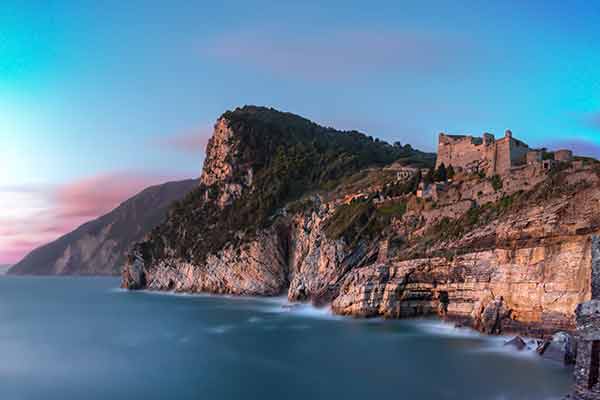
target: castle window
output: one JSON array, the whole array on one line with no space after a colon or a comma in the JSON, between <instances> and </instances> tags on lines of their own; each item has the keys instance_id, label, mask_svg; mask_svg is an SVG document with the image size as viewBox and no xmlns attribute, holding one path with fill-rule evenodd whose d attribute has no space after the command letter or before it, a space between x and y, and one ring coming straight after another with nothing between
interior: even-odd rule
<instances>
[{"instance_id":1,"label":"castle window","mask_svg":"<svg viewBox=\"0 0 600 400\"><path fill-rule=\"evenodd\" d=\"M588 386L589 389L591 389L597 384L599 379L600 359L600 341L596 340L592 342L591 351Z\"/></svg>"}]
</instances>

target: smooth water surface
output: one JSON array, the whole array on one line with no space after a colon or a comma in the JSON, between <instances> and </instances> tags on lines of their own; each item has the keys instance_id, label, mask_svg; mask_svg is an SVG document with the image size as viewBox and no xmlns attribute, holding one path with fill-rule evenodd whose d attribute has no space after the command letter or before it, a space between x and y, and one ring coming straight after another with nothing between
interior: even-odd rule
<instances>
[{"instance_id":1,"label":"smooth water surface","mask_svg":"<svg viewBox=\"0 0 600 400\"><path fill-rule=\"evenodd\" d=\"M545 399L558 398L568 392L571 382L571 371L531 353L517 353L503 347L503 339L484 337L470 331L455 329L434 320L392 321L351 319L331 316L327 311L304 306L287 308L283 299L259 299L174 295L117 290L119 280L114 278L38 278L0 277L0 399L68 400L73 399L329 399Z\"/></svg>"}]
</instances>

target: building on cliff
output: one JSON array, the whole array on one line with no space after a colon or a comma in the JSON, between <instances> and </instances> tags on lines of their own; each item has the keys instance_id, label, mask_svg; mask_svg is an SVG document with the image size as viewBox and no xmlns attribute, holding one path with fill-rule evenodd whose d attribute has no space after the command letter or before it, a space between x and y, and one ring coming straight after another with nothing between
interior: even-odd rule
<instances>
[{"instance_id":1,"label":"building on cliff","mask_svg":"<svg viewBox=\"0 0 600 400\"><path fill-rule=\"evenodd\" d=\"M510 130L506 130L504 138L496 139L494 135L489 133L484 133L482 137L477 137L466 135L450 135L440 132L438 143L438 155L436 163L436 168L443 164L447 167L452 165L454 169L470 173L483 173L488 176L509 174L512 168L527 165L543 165L544 169L550 169L558 162L571 162L574 154L569 150L559 150L555 152L551 160L543 160L544 151L532 149L524 142L514 138Z\"/></svg>"},{"instance_id":2,"label":"building on cliff","mask_svg":"<svg viewBox=\"0 0 600 400\"><path fill-rule=\"evenodd\" d=\"M579 304L576 310L576 319L577 327L576 331L577 349L576 364L574 372L575 378L575 383L573 397L578 400L600 400L600 236L592 236L592 271L591 282L592 300Z\"/></svg>"}]
</instances>

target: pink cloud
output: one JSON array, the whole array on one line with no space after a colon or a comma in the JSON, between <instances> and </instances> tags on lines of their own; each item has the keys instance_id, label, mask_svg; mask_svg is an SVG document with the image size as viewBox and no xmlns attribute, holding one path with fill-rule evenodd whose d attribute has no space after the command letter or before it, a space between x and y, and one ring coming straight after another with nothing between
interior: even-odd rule
<instances>
[{"instance_id":1,"label":"pink cloud","mask_svg":"<svg viewBox=\"0 0 600 400\"><path fill-rule=\"evenodd\" d=\"M0 196L16 196L21 192L35 195L36 206L35 211L19 213L12 210L12 215L2 215L0 210L0 264L17 262L30 251L71 231L86 222L107 213L124 201L149 186L172 180L183 179L183 177L122 172L94 176L61 185L53 186L13 188L0 188ZM22 204L23 209L27 209L28 205Z\"/></svg>"},{"instance_id":2,"label":"pink cloud","mask_svg":"<svg viewBox=\"0 0 600 400\"><path fill-rule=\"evenodd\" d=\"M569 149L573 151L575 155L592 157L600 159L600 143L595 143L589 140L583 139L573 138L567 141L556 141L552 142L545 146L546 147L551 150L562 149Z\"/></svg>"},{"instance_id":3,"label":"pink cloud","mask_svg":"<svg viewBox=\"0 0 600 400\"><path fill-rule=\"evenodd\" d=\"M600 112L597 112L599 113L592 114L590 118L590 125L595 128L600 129Z\"/></svg>"},{"instance_id":4,"label":"pink cloud","mask_svg":"<svg viewBox=\"0 0 600 400\"><path fill-rule=\"evenodd\" d=\"M208 49L208 53L228 62L252 66L281 75L321 80L339 79L377 74L384 72L428 74L435 72L451 73L458 66L463 67L469 65L472 44L461 38L453 37L449 34L436 36L429 33L412 31L398 32L382 31L378 32L364 31L337 31L335 32L321 32L316 41L314 37L302 37L283 34L275 35L265 32L240 32L226 35L220 38Z\"/></svg>"},{"instance_id":5,"label":"pink cloud","mask_svg":"<svg viewBox=\"0 0 600 400\"><path fill-rule=\"evenodd\" d=\"M95 217L111 210L117 206L123 201L136 193L149 186L164 181L164 177L159 178L147 175L125 174L109 174L95 176L64 185L58 188L54 195L58 206L55 211L59 218L86 218Z\"/></svg>"},{"instance_id":6,"label":"pink cloud","mask_svg":"<svg viewBox=\"0 0 600 400\"><path fill-rule=\"evenodd\" d=\"M205 152L206 146L212 134L212 128L209 127L201 128L188 132L157 139L158 144L162 145L182 153L200 154Z\"/></svg>"}]
</instances>

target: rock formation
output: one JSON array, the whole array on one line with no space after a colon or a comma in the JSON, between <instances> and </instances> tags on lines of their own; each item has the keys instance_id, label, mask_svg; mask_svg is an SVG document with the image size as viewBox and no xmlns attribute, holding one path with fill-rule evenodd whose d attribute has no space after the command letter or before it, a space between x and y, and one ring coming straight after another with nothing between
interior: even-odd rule
<instances>
[{"instance_id":1,"label":"rock formation","mask_svg":"<svg viewBox=\"0 0 600 400\"><path fill-rule=\"evenodd\" d=\"M588 301L579 304L575 312L576 316L576 361L574 371L575 384L573 394L566 397L578 400L600 400L600 394L600 278L600 237L594 236L592 240L592 279L591 286L592 298Z\"/></svg>"},{"instance_id":2,"label":"rock formation","mask_svg":"<svg viewBox=\"0 0 600 400\"><path fill-rule=\"evenodd\" d=\"M225 113L216 123L214 136L209 143L200 186L172 210L168 219L133 249L123 270L123 288L261 295L287 294L289 300L329 304L336 313L363 317L380 316L395 318L435 314L470 325L488 333L514 331L546 337L559 330L572 331L575 324L573 309L591 296L592 235L600 230L600 170L594 160L576 165L566 162L549 172L537 164L520 166L498 180L463 172L447 183L434 201L415 197L421 174L407 175L407 180L398 180L397 172L385 167L394 162L418 169L433 166L434 158L405 146L392 146L356 132L337 132L293 115L259 107L246 107Z\"/></svg>"},{"instance_id":3,"label":"rock formation","mask_svg":"<svg viewBox=\"0 0 600 400\"><path fill-rule=\"evenodd\" d=\"M140 240L153 228L164 220L168 209L174 201L181 199L198 184L198 180L185 180L150 187L123 203L113 211L86 224L50 243L33 250L21 261L13 266L7 273L17 275L118 275L125 260L125 253L133 243Z\"/></svg>"}]
</instances>

